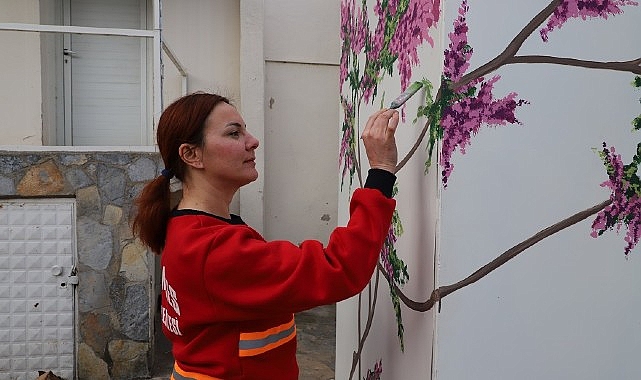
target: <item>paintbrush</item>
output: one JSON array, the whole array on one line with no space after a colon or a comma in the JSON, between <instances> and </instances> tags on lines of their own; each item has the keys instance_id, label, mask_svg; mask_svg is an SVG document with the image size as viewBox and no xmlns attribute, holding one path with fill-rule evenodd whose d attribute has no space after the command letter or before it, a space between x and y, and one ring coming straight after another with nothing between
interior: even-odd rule
<instances>
[{"instance_id":1,"label":"paintbrush","mask_svg":"<svg viewBox=\"0 0 641 380\"><path fill-rule=\"evenodd\" d=\"M389 108L391 109L395 109L400 107L421 88L422 88L423 84L419 81L415 82L396 98L392 102Z\"/></svg>"}]
</instances>

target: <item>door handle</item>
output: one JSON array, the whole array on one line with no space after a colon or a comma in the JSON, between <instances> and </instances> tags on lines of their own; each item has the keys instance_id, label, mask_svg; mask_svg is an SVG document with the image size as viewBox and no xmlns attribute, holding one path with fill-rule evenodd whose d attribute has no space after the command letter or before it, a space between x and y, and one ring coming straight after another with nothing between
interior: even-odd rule
<instances>
[{"instance_id":1,"label":"door handle","mask_svg":"<svg viewBox=\"0 0 641 380\"><path fill-rule=\"evenodd\" d=\"M63 271L63 269L62 267L58 265L53 265L51 269L51 274L54 276L58 276L62 275Z\"/></svg>"}]
</instances>

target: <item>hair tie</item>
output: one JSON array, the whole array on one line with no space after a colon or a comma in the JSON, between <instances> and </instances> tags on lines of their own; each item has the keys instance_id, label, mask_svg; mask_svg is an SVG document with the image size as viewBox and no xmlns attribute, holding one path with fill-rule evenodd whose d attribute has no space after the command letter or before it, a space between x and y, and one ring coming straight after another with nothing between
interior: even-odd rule
<instances>
[{"instance_id":1,"label":"hair tie","mask_svg":"<svg viewBox=\"0 0 641 380\"><path fill-rule=\"evenodd\" d=\"M161 171L161 175L169 179L173 178L174 176L173 172L169 169L166 168Z\"/></svg>"}]
</instances>

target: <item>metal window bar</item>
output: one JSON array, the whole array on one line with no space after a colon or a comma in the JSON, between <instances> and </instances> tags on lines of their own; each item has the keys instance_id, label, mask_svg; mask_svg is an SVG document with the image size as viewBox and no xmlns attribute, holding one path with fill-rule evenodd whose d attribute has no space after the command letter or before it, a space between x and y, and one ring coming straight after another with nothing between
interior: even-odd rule
<instances>
[{"instance_id":1,"label":"metal window bar","mask_svg":"<svg viewBox=\"0 0 641 380\"><path fill-rule=\"evenodd\" d=\"M174 65L176 69L177 69L181 76L181 95L186 95L188 87L188 75L184 67L177 58L176 56L166 43L165 41L161 41L161 45L163 50Z\"/></svg>"},{"instance_id":2,"label":"metal window bar","mask_svg":"<svg viewBox=\"0 0 641 380\"><path fill-rule=\"evenodd\" d=\"M154 30L127 29L107 28L51 25L20 23L0 23L0 31L12 31L46 33L62 33L92 35L117 36L147 38L154 40L153 41L153 105L154 125L156 125L158 116L162 110L161 75L162 58L160 53L161 37L160 30L158 26L160 18L158 7L154 6Z\"/></svg>"}]
</instances>

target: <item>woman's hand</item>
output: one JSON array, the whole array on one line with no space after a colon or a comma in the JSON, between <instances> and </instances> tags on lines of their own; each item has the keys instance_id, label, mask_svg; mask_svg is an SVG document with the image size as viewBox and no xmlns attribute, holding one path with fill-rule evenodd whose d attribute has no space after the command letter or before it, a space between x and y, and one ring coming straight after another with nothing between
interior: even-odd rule
<instances>
[{"instance_id":1,"label":"woman's hand","mask_svg":"<svg viewBox=\"0 0 641 380\"><path fill-rule=\"evenodd\" d=\"M399 116L398 111L389 109L382 109L373 114L368 120L362 134L362 138L366 151L370 166L370 168L382 169L395 174L398 156L395 138L395 133L399 120Z\"/></svg>"}]
</instances>

